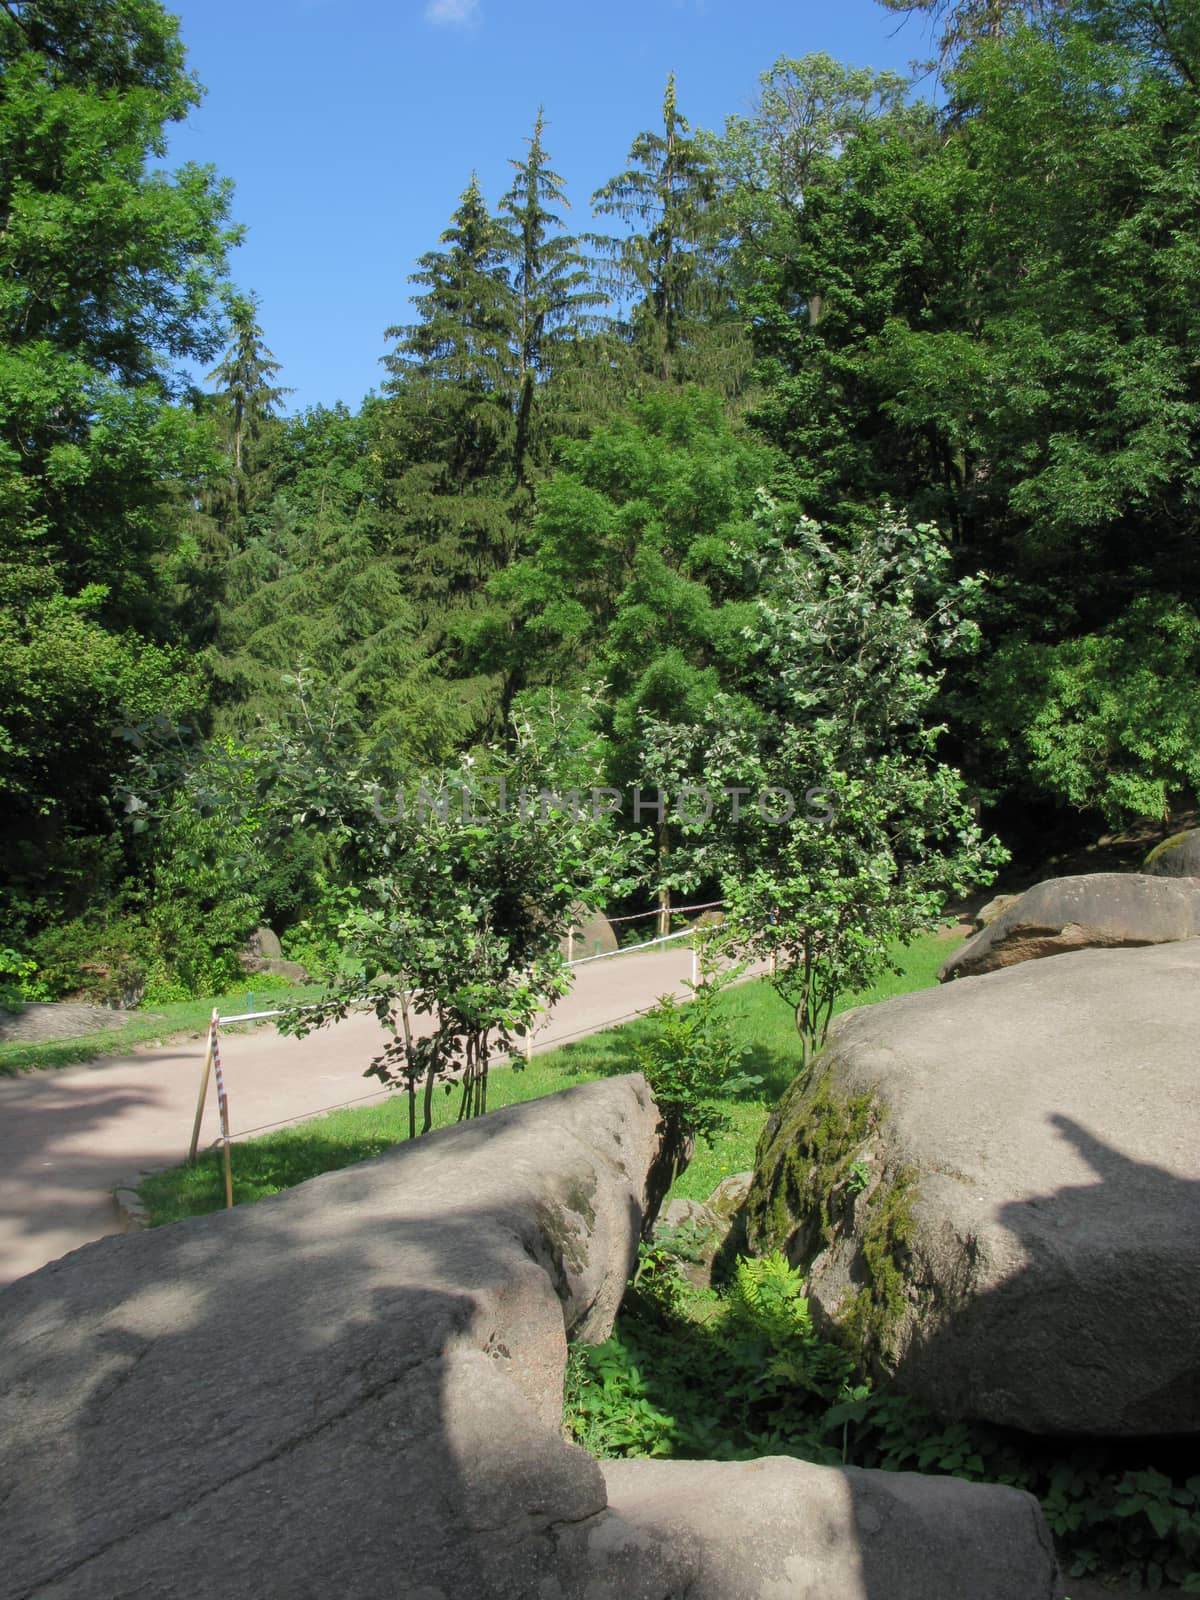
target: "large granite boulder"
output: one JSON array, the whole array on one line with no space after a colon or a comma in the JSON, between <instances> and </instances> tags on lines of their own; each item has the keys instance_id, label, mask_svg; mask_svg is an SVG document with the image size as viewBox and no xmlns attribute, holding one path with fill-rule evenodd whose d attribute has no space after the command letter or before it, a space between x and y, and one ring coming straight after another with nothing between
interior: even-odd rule
<instances>
[{"instance_id":1,"label":"large granite boulder","mask_svg":"<svg viewBox=\"0 0 1200 1600\"><path fill-rule=\"evenodd\" d=\"M245 1208L87 1246L0 1293L0 1597L62 1600L219 1595L229 1600L650 1600L707 1596L1017 1600L1061 1594L1040 1514L1029 1496L1005 1489L801 1467L792 1461L720 1468L701 1480L688 1464L638 1490L638 1463L606 1472L561 1433L562 1384L568 1334L599 1340L608 1332L662 1173L660 1119L643 1079L634 1075L492 1114ZM913 1560L921 1578L898 1590L894 1568Z\"/></svg>"},{"instance_id":2,"label":"large granite boulder","mask_svg":"<svg viewBox=\"0 0 1200 1600\"><path fill-rule=\"evenodd\" d=\"M997 894L982 906L973 919L975 931L978 931L991 925L1007 910L1019 900L1020 895L1016 893Z\"/></svg>"},{"instance_id":3,"label":"large granite boulder","mask_svg":"<svg viewBox=\"0 0 1200 1600\"><path fill-rule=\"evenodd\" d=\"M561 950L564 956L576 960L590 956L613 953L619 948L619 942L612 924L602 911L590 909L581 904L573 909L571 935L561 940Z\"/></svg>"},{"instance_id":4,"label":"large granite boulder","mask_svg":"<svg viewBox=\"0 0 1200 1600\"><path fill-rule=\"evenodd\" d=\"M260 926L251 933L244 948L244 955L253 958L276 959L282 958L282 946L278 936L269 927Z\"/></svg>"},{"instance_id":5,"label":"large granite boulder","mask_svg":"<svg viewBox=\"0 0 1200 1600\"><path fill-rule=\"evenodd\" d=\"M938 973L939 981L985 973L1030 960L1091 948L1138 947L1200 937L1200 882L1177 882L1144 874L1100 873L1045 880L1027 891L944 962Z\"/></svg>"},{"instance_id":6,"label":"large granite boulder","mask_svg":"<svg viewBox=\"0 0 1200 1600\"><path fill-rule=\"evenodd\" d=\"M1190 829L1169 837L1149 852L1143 865L1143 873L1155 876L1176 877L1200 877L1200 829Z\"/></svg>"},{"instance_id":7,"label":"large granite boulder","mask_svg":"<svg viewBox=\"0 0 1200 1600\"><path fill-rule=\"evenodd\" d=\"M0 1044L38 1042L82 1037L109 1029L126 1027L130 1020L127 1012L103 1006L63 1003L29 1002L10 1012L0 1007Z\"/></svg>"},{"instance_id":8,"label":"large granite boulder","mask_svg":"<svg viewBox=\"0 0 1200 1600\"><path fill-rule=\"evenodd\" d=\"M747 1216L752 1246L783 1248L808 1274L812 1308L897 1383L943 1417L975 1417L1034 1431L1112 1436L1200 1431L1200 942L1092 952L1040 961L859 1009L838 1020L810 1078L789 1090L764 1131Z\"/></svg>"},{"instance_id":9,"label":"large granite boulder","mask_svg":"<svg viewBox=\"0 0 1200 1600\"><path fill-rule=\"evenodd\" d=\"M610 1552L630 1554L627 1597L653 1593L702 1600L927 1600L939 1595L961 1600L1048 1600L1061 1595L1050 1541L1036 1502L1028 1495L950 1478L849 1469L836 1471L786 1457L740 1462L613 1461L603 1463L612 1520L597 1531ZM649 1551L671 1581L664 1591L641 1588Z\"/></svg>"}]
</instances>

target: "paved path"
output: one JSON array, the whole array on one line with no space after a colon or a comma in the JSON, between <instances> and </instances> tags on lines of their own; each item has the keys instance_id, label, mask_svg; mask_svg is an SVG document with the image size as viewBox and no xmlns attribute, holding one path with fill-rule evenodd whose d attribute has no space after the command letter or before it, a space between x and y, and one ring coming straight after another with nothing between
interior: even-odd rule
<instances>
[{"instance_id":1,"label":"paved path","mask_svg":"<svg viewBox=\"0 0 1200 1600\"><path fill-rule=\"evenodd\" d=\"M134 1174L182 1161L187 1154L204 1052L202 1036L72 1068L0 1079L0 1285L90 1241L121 1230L111 1191ZM282 1036L269 1026L223 1036L221 1053L235 1135L376 1096L375 1081L361 1076L383 1037L374 1016L357 1016L301 1040ZM649 1009L663 992L679 992L691 973L691 951L679 944L579 966L571 993L559 1003L536 1038L535 1052L592 1032ZM210 1094L201 1143L219 1136L214 1095Z\"/></svg>"}]
</instances>

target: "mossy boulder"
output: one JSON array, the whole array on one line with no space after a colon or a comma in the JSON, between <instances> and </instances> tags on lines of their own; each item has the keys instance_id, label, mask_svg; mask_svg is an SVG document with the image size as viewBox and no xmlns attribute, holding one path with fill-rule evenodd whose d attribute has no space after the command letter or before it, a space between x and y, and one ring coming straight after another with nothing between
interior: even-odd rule
<instances>
[{"instance_id":1,"label":"mossy boulder","mask_svg":"<svg viewBox=\"0 0 1200 1600\"><path fill-rule=\"evenodd\" d=\"M753 1249L781 1248L805 1272L812 1311L860 1360L944 1418L974 1418L1037 1432L1122 1436L1200 1431L1200 1067L1200 940L1140 949L1087 951L1038 961L860 1009L839 1019L809 1079L793 1085L769 1121L759 1146L746 1220Z\"/></svg>"},{"instance_id":2,"label":"mossy boulder","mask_svg":"<svg viewBox=\"0 0 1200 1600\"><path fill-rule=\"evenodd\" d=\"M890 1371L904 1342L910 1302L905 1276L917 1179L914 1170L887 1158L879 1103L871 1093L844 1093L824 1057L817 1071L793 1084L770 1119L758 1146L755 1177L746 1207L748 1239L756 1254L779 1248L823 1286L813 1295L814 1307L823 1317L827 1330L847 1344L866 1369Z\"/></svg>"},{"instance_id":3,"label":"mossy boulder","mask_svg":"<svg viewBox=\"0 0 1200 1600\"><path fill-rule=\"evenodd\" d=\"M1171 877L1200 877L1200 829L1191 829L1173 835L1154 848L1147 856L1142 869L1144 873L1154 876Z\"/></svg>"}]
</instances>

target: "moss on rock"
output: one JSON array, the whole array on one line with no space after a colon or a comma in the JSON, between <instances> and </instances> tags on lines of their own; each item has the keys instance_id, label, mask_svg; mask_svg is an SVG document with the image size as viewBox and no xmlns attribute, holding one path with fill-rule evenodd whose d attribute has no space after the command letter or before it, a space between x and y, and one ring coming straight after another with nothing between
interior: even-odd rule
<instances>
[{"instance_id":1,"label":"moss on rock","mask_svg":"<svg viewBox=\"0 0 1200 1600\"><path fill-rule=\"evenodd\" d=\"M913 1225L912 1206L916 1190L915 1173L903 1168L891 1174L889 1182L881 1183L868 1208L860 1239L861 1256L868 1278L851 1301L839 1309L836 1320L848 1346L863 1363L889 1368L894 1364L896 1334L905 1322L912 1303L907 1268Z\"/></svg>"},{"instance_id":2,"label":"moss on rock","mask_svg":"<svg viewBox=\"0 0 1200 1600\"><path fill-rule=\"evenodd\" d=\"M1200 869L1200 829L1188 829L1170 836L1149 852L1143 864L1142 871L1157 876L1181 877L1194 876Z\"/></svg>"},{"instance_id":3,"label":"moss on rock","mask_svg":"<svg viewBox=\"0 0 1200 1600\"><path fill-rule=\"evenodd\" d=\"M883 1163L878 1136L880 1113L873 1094L839 1094L828 1072L795 1082L770 1118L758 1145L754 1182L747 1203L748 1237L755 1252L783 1249L791 1262L807 1273L818 1254L838 1247L852 1259L851 1278L859 1287L829 1311L831 1323L861 1366L890 1365L896 1334L911 1306L907 1269L916 1193L916 1172Z\"/></svg>"},{"instance_id":4,"label":"moss on rock","mask_svg":"<svg viewBox=\"0 0 1200 1600\"><path fill-rule=\"evenodd\" d=\"M767 1123L756 1150L755 1177L747 1202L750 1239L756 1251L783 1250L794 1263L807 1263L824 1242L829 1244L835 1211L834 1196L847 1177L855 1156L871 1134L872 1100L868 1094L846 1099L832 1091L827 1073L810 1082L797 1078Z\"/></svg>"}]
</instances>

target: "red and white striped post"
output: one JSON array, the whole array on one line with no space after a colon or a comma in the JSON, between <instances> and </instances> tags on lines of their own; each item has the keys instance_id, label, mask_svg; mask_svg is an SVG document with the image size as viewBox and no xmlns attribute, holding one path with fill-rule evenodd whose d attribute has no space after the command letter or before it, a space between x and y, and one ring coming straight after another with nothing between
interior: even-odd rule
<instances>
[{"instance_id":1,"label":"red and white striped post","mask_svg":"<svg viewBox=\"0 0 1200 1600\"><path fill-rule=\"evenodd\" d=\"M215 1007L211 1014L206 1050L202 1071L200 1088L187 1160L189 1164L193 1164L196 1158L209 1078L211 1071L219 1018L219 1011Z\"/></svg>"},{"instance_id":2,"label":"red and white striped post","mask_svg":"<svg viewBox=\"0 0 1200 1600\"><path fill-rule=\"evenodd\" d=\"M197 1154L210 1074L215 1074L222 1146L224 1151L224 1169L226 1208L233 1208L230 1135L228 1105L220 1059L218 1031L220 1018L218 1009L214 1008L211 1015L200 1087L188 1155L188 1164L194 1163Z\"/></svg>"},{"instance_id":3,"label":"red and white striped post","mask_svg":"<svg viewBox=\"0 0 1200 1600\"><path fill-rule=\"evenodd\" d=\"M213 1066L217 1092L218 1110L222 1136L225 1192L227 1209L233 1209L231 1162L231 1147L227 1097L224 1085L220 1058L216 1019L213 1020L211 1031L211 1043Z\"/></svg>"}]
</instances>

